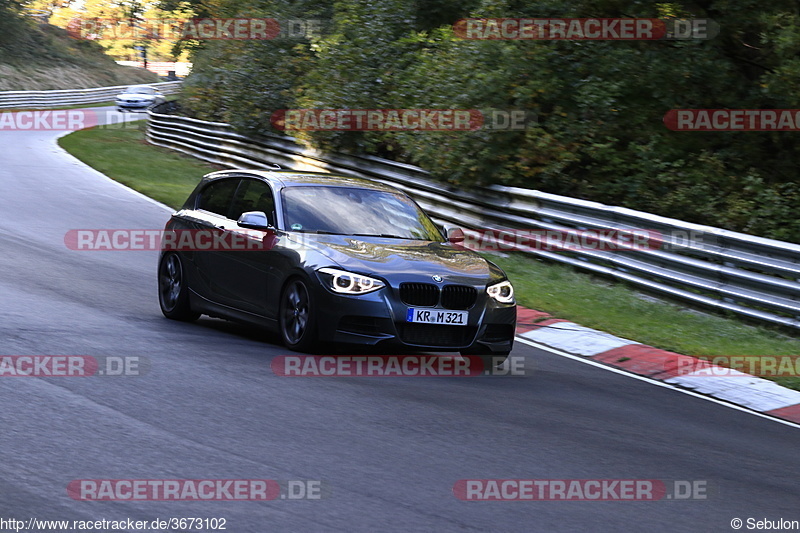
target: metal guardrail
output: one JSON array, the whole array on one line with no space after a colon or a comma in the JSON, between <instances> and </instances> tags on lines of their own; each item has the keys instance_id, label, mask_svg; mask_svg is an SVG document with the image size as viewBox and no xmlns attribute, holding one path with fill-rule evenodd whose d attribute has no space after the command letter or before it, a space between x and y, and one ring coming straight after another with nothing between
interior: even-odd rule
<instances>
[{"instance_id":1,"label":"metal guardrail","mask_svg":"<svg viewBox=\"0 0 800 533\"><path fill-rule=\"evenodd\" d=\"M130 85L116 86L86 89L38 91L0 91L0 109L24 108L29 109L45 109L57 107L98 103L114 100L115 97ZM180 91L181 81L146 84L157 88L166 96Z\"/></svg>"},{"instance_id":2,"label":"metal guardrail","mask_svg":"<svg viewBox=\"0 0 800 533\"><path fill-rule=\"evenodd\" d=\"M285 168L335 173L366 178L387 183L407 192L435 219L468 229L581 230L604 229L646 229L662 234L663 245L654 249L641 248L612 251L593 249L526 249L526 253L627 282L647 290L699 305L727 311L769 323L800 329L800 245L699 225L628 209L525 189L495 185L476 192L465 192L431 180L429 174L418 167L377 158L324 153L301 146L290 137L270 136L257 139L237 134L229 124L209 122L167 114L157 108L149 112L147 139L153 144L170 148L227 167L257 169L276 163Z\"/></svg>"}]
</instances>

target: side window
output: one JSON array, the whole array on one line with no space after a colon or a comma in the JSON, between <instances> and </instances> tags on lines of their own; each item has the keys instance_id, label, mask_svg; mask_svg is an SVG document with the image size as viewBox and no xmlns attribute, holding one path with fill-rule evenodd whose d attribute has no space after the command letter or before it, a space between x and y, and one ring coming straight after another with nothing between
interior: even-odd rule
<instances>
[{"instance_id":1,"label":"side window","mask_svg":"<svg viewBox=\"0 0 800 533\"><path fill-rule=\"evenodd\" d=\"M274 198L270 186L266 183L257 179L244 179L238 189L234 201L231 219L238 220L242 213L250 211L263 211L271 224L275 225L274 204Z\"/></svg>"},{"instance_id":2,"label":"side window","mask_svg":"<svg viewBox=\"0 0 800 533\"><path fill-rule=\"evenodd\" d=\"M240 181L239 177L232 179L226 179L214 182L205 188L201 193L197 208L227 217L234 194Z\"/></svg>"}]
</instances>

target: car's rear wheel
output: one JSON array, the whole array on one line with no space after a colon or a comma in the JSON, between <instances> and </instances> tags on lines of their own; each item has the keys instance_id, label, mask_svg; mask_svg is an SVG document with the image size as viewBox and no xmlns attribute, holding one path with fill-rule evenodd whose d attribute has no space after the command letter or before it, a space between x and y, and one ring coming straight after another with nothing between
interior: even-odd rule
<instances>
[{"instance_id":1,"label":"car's rear wheel","mask_svg":"<svg viewBox=\"0 0 800 533\"><path fill-rule=\"evenodd\" d=\"M316 314L311 294L305 281L299 278L295 278L289 281L283 291L281 298L279 314L281 336L286 346L293 350L304 352L313 351L317 344Z\"/></svg>"},{"instance_id":2,"label":"car's rear wheel","mask_svg":"<svg viewBox=\"0 0 800 533\"><path fill-rule=\"evenodd\" d=\"M189 300L189 291L185 276L185 270L180 256L175 253L170 253L163 256L159 266L158 286L159 292L159 301L162 312L167 318L184 321L192 321L197 319L201 314L192 310Z\"/></svg>"}]
</instances>

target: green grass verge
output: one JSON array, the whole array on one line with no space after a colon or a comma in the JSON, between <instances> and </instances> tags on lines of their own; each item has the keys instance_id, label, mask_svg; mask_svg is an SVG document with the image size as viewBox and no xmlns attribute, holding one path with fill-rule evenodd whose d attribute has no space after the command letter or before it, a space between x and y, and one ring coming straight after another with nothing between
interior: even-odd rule
<instances>
[{"instance_id":1,"label":"green grass verge","mask_svg":"<svg viewBox=\"0 0 800 533\"><path fill-rule=\"evenodd\" d=\"M486 254L488 258L505 269L514 284L519 304L547 312L556 317L573 320L581 324L662 349L695 356L734 355L800 355L800 339L767 328L745 324L739 320L703 313L674 304L648 298L622 284L597 278L562 265L548 263L520 254L504 257ZM82 130L61 138L60 145L79 159L112 178L140 192L174 208L180 207L203 175L216 168L180 153L146 144L142 129L129 126L128 129L96 128ZM781 385L800 390L800 378L774 378Z\"/></svg>"},{"instance_id":2,"label":"green grass verge","mask_svg":"<svg viewBox=\"0 0 800 533\"><path fill-rule=\"evenodd\" d=\"M60 139L58 144L77 158L115 180L175 209L181 207L202 176L218 168L171 150L150 145L146 143L143 130L144 120L126 124L126 128L99 127L76 131Z\"/></svg>"},{"instance_id":3,"label":"green grass verge","mask_svg":"<svg viewBox=\"0 0 800 533\"><path fill-rule=\"evenodd\" d=\"M770 355L800 355L800 339L766 327L750 325L739 320L703 313L675 304L649 298L622 284L579 272L562 265L547 263L532 257L516 254L505 257L486 254L488 258L503 268L514 285L518 301L521 305L546 312L556 317L572 320L585 326L598 329L654 347L693 356ZM800 377L777 377L773 380L789 388L800 390Z\"/></svg>"}]
</instances>

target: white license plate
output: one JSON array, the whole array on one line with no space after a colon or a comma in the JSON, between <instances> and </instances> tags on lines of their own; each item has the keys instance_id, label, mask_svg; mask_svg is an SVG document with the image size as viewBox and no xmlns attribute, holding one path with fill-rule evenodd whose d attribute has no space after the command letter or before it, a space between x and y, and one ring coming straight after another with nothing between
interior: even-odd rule
<instances>
[{"instance_id":1,"label":"white license plate","mask_svg":"<svg viewBox=\"0 0 800 533\"><path fill-rule=\"evenodd\" d=\"M469 314L468 311L451 311L431 309L425 309L409 308L407 314L407 322L420 323L467 326Z\"/></svg>"}]
</instances>

